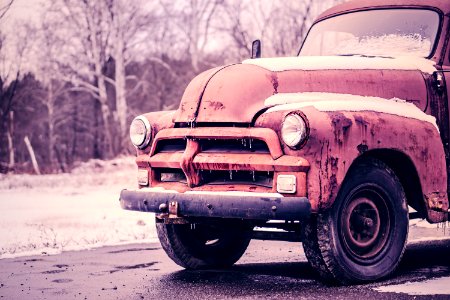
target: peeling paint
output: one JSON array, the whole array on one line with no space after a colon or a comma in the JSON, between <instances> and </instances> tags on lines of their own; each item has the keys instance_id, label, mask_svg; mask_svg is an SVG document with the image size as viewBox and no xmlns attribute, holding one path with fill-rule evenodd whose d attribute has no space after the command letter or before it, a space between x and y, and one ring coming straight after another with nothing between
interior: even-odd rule
<instances>
[{"instance_id":1,"label":"peeling paint","mask_svg":"<svg viewBox=\"0 0 450 300\"><path fill-rule=\"evenodd\" d=\"M215 110L220 110L225 109L225 107L223 103L218 101L204 101L209 104L209 107ZM206 109L206 108L207 107L203 108Z\"/></svg>"},{"instance_id":2,"label":"peeling paint","mask_svg":"<svg viewBox=\"0 0 450 300\"><path fill-rule=\"evenodd\" d=\"M348 118L342 113L334 113L332 114L331 115L331 120L332 126L334 130L334 137L335 143L339 145L340 147L345 146L347 138L349 133L349 129L353 124L352 120Z\"/></svg>"},{"instance_id":3,"label":"peeling paint","mask_svg":"<svg viewBox=\"0 0 450 300\"><path fill-rule=\"evenodd\" d=\"M429 208L436 211L447 212L448 210L448 203L446 200L446 194L441 192L435 192L425 195L425 198L427 202Z\"/></svg>"},{"instance_id":4,"label":"peeling paint","mask_svg":"<svg viewBox=\"0 0 450 300\"><path fill-rule=\"evenodd\" d=\"M271 83L273 87L273 93L274 95L278 93L278 88L279 84L278 80L278 76L276 72L272 72L274 73L271 73L270 78Z\"/></svg>"},{"instance_id":5,"label":"peeling paint","mask_svg":"<svg viewBox=\"0 0 450 300\"><path fill-rule=\"evenodd\" d=\"M368 151L368 146L362 143L357 146L357 151L358 149L359 154L363 154L364 152Z\"/></svg>"},{"instance_id":6,"label":"peeling paint","mask_svg":"<svg viewBox=\"0 0 450 300\"><path fill-rule=\"evenodd\" d=\"M337 181L337 177L336 176L338 172L338 163L339 159L334 157L330 157L330 163L331 175L329 181L329 197L328 202L331 202L333 197L337 194L339 186Z\"/></svg>"}]
</instances>

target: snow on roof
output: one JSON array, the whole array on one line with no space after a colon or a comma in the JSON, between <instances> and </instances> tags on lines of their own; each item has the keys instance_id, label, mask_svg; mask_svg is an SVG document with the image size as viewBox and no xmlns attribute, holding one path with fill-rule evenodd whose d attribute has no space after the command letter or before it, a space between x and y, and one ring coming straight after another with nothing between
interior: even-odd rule
<instances>
[{"instance_id":1,"label":"snow on roof","mask_svg":"<svg viewBox=\"0 0 450 300\"><path fill-rule=\"evenodd\" d=\"M346 94L311 92L303 93L281 93L273 95L265 100L265 106L274 106L266 111L269 112L300 109L311 106L320 111L326 112L335 111L370 111L396 115L402 117L415 119L431 123L439 130L437 126L435 117L425 113L413 104L397 98L389 99L356 95Z\"/></svg>"},{"instance_id":2,"label":"snow on roof","mask_svg":"<svg viewBox=\"0 0 450 300\"><path fill-rule=\"evenodd\" d=\"M419 70L425 73L431 74L436 71L433 61L421 57L409 56L391 58L379 57L355 56L300 56L296 57L285 57L271 58L249 59L243 61L242 64L249 64L259 66L271 71L277 72L293 70L324 70L355 69L388 70Z\"/></svg>"}]
</instances>

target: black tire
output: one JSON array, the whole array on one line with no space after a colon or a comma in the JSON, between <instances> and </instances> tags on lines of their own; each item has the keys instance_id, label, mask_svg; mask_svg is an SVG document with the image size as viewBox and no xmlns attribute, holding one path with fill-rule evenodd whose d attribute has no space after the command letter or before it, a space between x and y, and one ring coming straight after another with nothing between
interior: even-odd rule
<instances>
[{"instance_id":1,"label":"black tire","mask_svg":"<svg viewBox=\"0 0 450 300\"><path fill-rule=\"evenodd\" d=\"M306 246L305 253L314 252L306 255L310 257L316 257L316 261L311 261L311 265L327 280L331 279L336 282L342 284L362 283L381 279L391 274L398 266L405 249L408 232L408 212L405 194L400 181L391 169L381 161L374 159L365 159L352 168L347 176L331 209L317 215L317 222L312 231L317 233L317 243L312 246Z\"/></svg>"},{"instance_id":2,"label":"black tire","mask_svg":"<svg viewBox=\"0 0 450 300\"><path fill-rule=\"evenodd\" d=\"M169 257L177 264L187 269L213 269L229 267L239 260L247 248L251 239L252 227L241 222L231 222L226 221L212 224L172 224L156 223L157 234L163 248Z\"/></svg>"},{"instance_id":3,"label":"black tire","mask_svg":"<svg viewBox=\"0 0 450 300\"><path fill-rule=\"evenodd\" d=\"M319 247L318 239L317 226L317 216L313 215L304 225L304 238L302 242L303 247L307 260L310 265L319 275L323 281L328 282L333 282L334 278L326 265Z\"/></svg>"}]
</instances>

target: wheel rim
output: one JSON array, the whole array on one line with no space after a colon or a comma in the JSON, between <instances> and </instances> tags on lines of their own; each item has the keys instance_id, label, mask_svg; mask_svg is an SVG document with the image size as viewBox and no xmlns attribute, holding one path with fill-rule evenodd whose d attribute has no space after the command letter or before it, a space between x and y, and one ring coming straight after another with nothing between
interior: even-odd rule
<instances>
[{"instance_id":1,"label":"wheel rim","mask_svg":"<svg viewBox=\"0 0 450 300\"><path fill-rule=\"evenodd\" d=\"M358 189L355 193L351 193L347 199L341 218L341 237L344 243L346 251L352 259L368 261L366 259L374 258L382 252L388 238L391 227L389 212L385 199L382 194L373 189Z\"/></svg>"}]
</instances>

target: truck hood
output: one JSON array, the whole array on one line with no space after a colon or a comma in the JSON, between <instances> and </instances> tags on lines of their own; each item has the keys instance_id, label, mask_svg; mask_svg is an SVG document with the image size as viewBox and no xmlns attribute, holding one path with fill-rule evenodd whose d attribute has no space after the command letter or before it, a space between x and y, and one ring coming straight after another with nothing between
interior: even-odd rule
<instances>
[{"instance_id":1,"label":"truck hood","mask_svg":"<svg viewBox=\"0 0 450 300\"><path fill-rule=\"evenodd\" d=\"M186 89L181 101L180 106L174 117L174 122L219 123L251 123L257 113L266 108L284 104L282 100L275 103L265 100L276 94L285 94L312 92L318 92L378 97L386 99L400 99L413 103L424 111L427 106L427 91L425 80L436 70L432 61L419 58L342 57L306 57L272 58L246 60L242 63L215 68L204 72L193 79ZM286 102L292 103L292 96ZM305 101L300 96L298 101Z\"/></svg>"}]
</instances>

